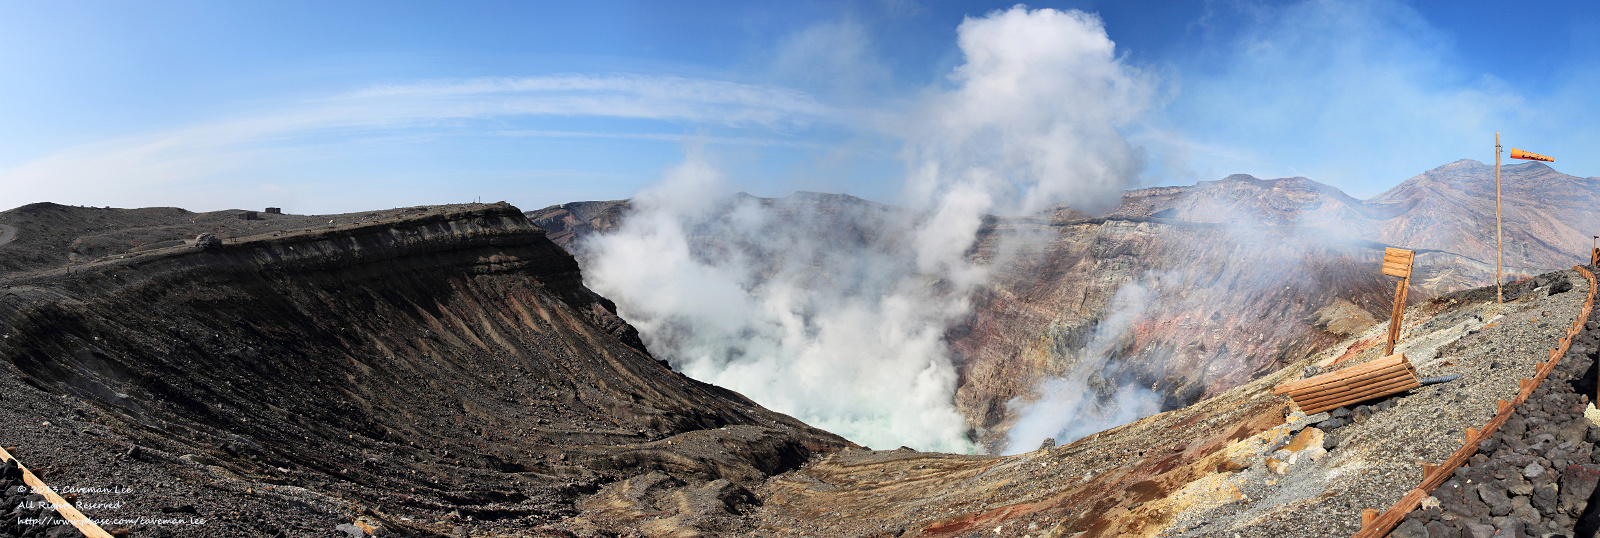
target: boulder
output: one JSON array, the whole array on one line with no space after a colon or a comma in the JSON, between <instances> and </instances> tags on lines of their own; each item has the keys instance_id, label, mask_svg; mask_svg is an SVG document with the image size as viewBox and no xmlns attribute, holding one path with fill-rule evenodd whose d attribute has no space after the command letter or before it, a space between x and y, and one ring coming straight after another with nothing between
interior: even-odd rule
<instances>
[{"instance_id":1,"label":"boulder","mask_svg":"<svg viewBox=\"0 0 1600 538\"><path fill-rule=\"evenodd\" d=\"M1460 538L1460 531L1455 526L1449 525L1439 521L1432 521L1426 524L1430 538Z\"/></svg>"},{"instance_id":2,"label":"boulder","mask_svg":"<svg viewBox=\"0 0 1600 538\"><path fill-rule=\"evenodd\" d=\"M1424 524L1416 520L1410 519L1406 520L1391 532L1390 536L1394 538L1429 538L1429 533Z\"/></svg>"},{"instance_id":3,"label":"boulder","mask_svg":"<svg viewBox=\"0 0 1600 538\"><path fill-rule=\"evenodd\" d=\"M213 235L208 233L202 233L197 235L194 241L194 245L196 248L209 249L220 247L222 243L220 239Z\"/></svg>"},{"instance_id":4,"label":"boulder","mask_svg":"<svg viewBox=\"0 0 1600 538\"><path fill-rule=\"evenodd\" d=\"M1530 463L1525 466L1522 472L1523 476L1530 480L1545 473L1546 472L1545 468L1536 463Z\"/></svg>"},{"instance_id":5,"label":"boulder","mask_svg":"<svg viewBox=\"0 0 1600 538\"><path fill-rule=\"evenodd\" d=\"M1555 512L1559 501L1559 496L1557 488L1554 484L1545 484L1541 485L1536 485L1530 499L1534 507L1538 509L1541 513L1548 514Z\"/></svg>"},{"instance_id":6,"label":"boulder","mask_svg":"<svg viewBox=\"0 0 1600 538\"><path fill-rule=\"evenodd\" d=\"M1510 498L1505 493L1493 485L1485 483L1477 486L1477 492L1482 501L1489 507L1490 516L1504 516L1510 514L1513 508Z\"/></svg>"},{"instance_id":7,"label":"boulder","mask_svg":"<svg viewBox=\"0 0 1600 538\"><path fill-rule=\"evenodd\" d=\"M1523 521L1515 517L1507 516L1502 517L1496 517L1494 520L1494 525L1497 531L1496 536L1504 536L1511 537L1522 536L1525 528Z\"/></svg>"},{"instance_id":8,"label":"boulder","mask_svg":"<svg viewBox=\"0 0 1600 538\"><path fill-rule=\"evenodd\" d=\"M1464 528L1463 538L1492 538L1496 531L1495 527L1472 521L1463 521L1462 524Z\"/></svg>"},{"instance_id":9,"label":"boulder","mask_svg":"<svg viewBox=\"0 0 1600 538\"><path fill-rule=\"evenodd\" d=\"M1526 497L1518 496L1512 498L1511 502L1513 507L1511 514L1521 520L1529 527L1536 527L1542 522L1542 515L1532 506L1530 500Z\"/></svg>"},{"instance_id":10,"label":"boulder","mask_svg":"<svg viewBox=\"0 0 1600 538\"><path fill-rule=\"evenodd\" d=\"M1321 447L1325 439L1325 435L1323 431L1315 427L1306 427L1293 437L1284 449L1293 452L1299 452L1309 447Z\"/></svg>"},{"instance_id":11,"label":"boulder","mask_svg":"<svg viewBox=\"0 0 1600 538\"><path fill-rule=\"evenodd\" d=\"M1590 495L1594 492L1597 482L1600 482L1600 465L1589 464L1585 465L1569 465L1563 472L1560 480L1559 497L1557 508L1572 517L1579 517L1587 505Z\"/></svg>"}]
</instances>

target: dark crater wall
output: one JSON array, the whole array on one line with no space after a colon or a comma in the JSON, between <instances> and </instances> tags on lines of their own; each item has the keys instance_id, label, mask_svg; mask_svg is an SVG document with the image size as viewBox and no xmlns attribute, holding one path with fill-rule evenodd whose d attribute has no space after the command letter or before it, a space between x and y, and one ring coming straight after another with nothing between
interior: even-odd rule
<instances>
[{"instance_id":1,"label":"dark crater wall","mask_svg":"<svg viewBox=\"0 0 1600 538\"><path fill-rule=\"evenodd\" d=\"M184 455L249 480L302 487L423 520L466 516L518 526L576 514L574 501L608 483L659 469L692 486L719 479L747 485L800 465L814 453L849 445L846 441L759 406L738 394L683 377L647 355L634 329L615 315L613 304L583 287L575 260L509 205L497 204L231 240L212 248L173 247L30 273L13 273L0 281L0 356L33 388L91 403L112 428L155 453ZM686 433L710 443L670 443Z\"/></svg>"}]
</instances>

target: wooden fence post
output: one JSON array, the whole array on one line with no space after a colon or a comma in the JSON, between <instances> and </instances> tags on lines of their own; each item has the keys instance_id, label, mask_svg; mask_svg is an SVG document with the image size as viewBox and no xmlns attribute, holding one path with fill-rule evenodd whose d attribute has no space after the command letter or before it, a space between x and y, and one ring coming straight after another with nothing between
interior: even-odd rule
<instances>
[{"instance_id":1,"label":"wooden fence post","mask_svg":"<svg viewBox=\"0 0 1600 538\"><path fill-rule=\"evenodd\" d=\"M1389 330L1385 356L1393 354L1401 327L1412 269L1414 257L1414 251L1395 248L1386 248L1382 269L1383 274L1401 277L1397 285Z\"/></svg>"}]
</instances>

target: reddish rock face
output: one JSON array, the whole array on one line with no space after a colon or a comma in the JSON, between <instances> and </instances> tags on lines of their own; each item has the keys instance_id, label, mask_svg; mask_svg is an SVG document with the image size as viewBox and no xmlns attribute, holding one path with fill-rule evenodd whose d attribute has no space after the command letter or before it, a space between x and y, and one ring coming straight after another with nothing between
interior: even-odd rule
<instances>
[{"instance_id":1,"label":"reddish rock face","mask_svg":"<svg viewBox=\"0 0 1600 538\"><path fill-rule=\"evenodd\" d=\"M1492 283L1494 271L1494 167L1465 159L1421 174L1370 200L1361 200L1307 178L1261 179L1239 175L1186 187L1162 187L1128 191L1119 207L1097 219L1061 203L1037 216L989 218L970 254L990 269L989 281L971 297L971 315L946 333L960 376L955 403L972 428L971 436L991 452L1004 449L1020 408L1040 397L1040 382L1077 372L1088 390L1104 402L1131 386L1150 391L1164 409L1176 408L1239 385L1294 360L1371 321L1387 318L1397 280L1378 273L1384 246L1417 250L1410 302L1420 302L1443 292ZM1586 210L1600 191L1600 181L1563 175L1538 162L1502 167L1507 275L1531 274L1587 262L1588 230L1600 230L1600 216ZM862 215L884 215L897 210L848 196L799 193L762 204L824 233L861 244L895 239L861 220ZM568 247L586 234L615 229L626 212L622 202L579 202L528 213L533 222L560 226L550 237ZM740 247L714 237L697 237L697 247L711 252ZM1106 324L1121 311L1118 325Z\"/></svg>"},{"instance_id":2,"label":"reddish rock face","mask_svg":"<svg viewBox=\"0 0 1600 538\"><path fill-rule=\"evenodd\" d=\"M1057 235L1036 253L996 267L994 280L974 299L974 314L950 333L950 343L962 361L957 403L976 429L980 441L992 451L1004 448L1017 406L1006 403L1030 401L1039 382L1087 367L1098 369L1088 386L1107 399L1129 386L1150 390L1161 399L1161 409L1174 409L1231 388L1334 342L1338 337L1316 325L1318 311L1341 300L1368 312L1384 313L1389 307L1394 285L1376 272L1380 250L1322 241L1293 228L1237 228L1204 224L1106 219L1046 225ZM1118 304L1118 293L1141 288L1141 305ZM1132 309L1132 321L1124 328L1106 326L1107 319Z\"/></svg>"}]
</instances>

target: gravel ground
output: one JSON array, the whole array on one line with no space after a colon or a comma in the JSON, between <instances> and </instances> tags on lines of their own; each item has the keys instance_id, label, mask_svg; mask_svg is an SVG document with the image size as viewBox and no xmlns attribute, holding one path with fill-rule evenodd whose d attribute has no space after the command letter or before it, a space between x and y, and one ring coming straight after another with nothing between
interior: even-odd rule
<instances>
[{"instance_id":1,"label":"gravel ground","mask_svg":"<svg viewBox=\"0 0 1600 538\"><path fill-rule=\"evenodd\" d=\"M292 487L258 491L218 468L206 466L192 456L139 445L139 435L126 431L112 418L74 398L49 394L29 386L16 375L0 375L0 421L7 433L6 438L20 445L13 454L54 490L70 499L87 517L99 521L106 530L133 529L133 536L335 536L327 532L359 515L348 504L311 491ZM3 521L15 522L13 515Z\"/></svg>"},{"instance_id":2,"label":"gravel ground","mask_svg":"<svg viewBox=\"0 0 1600 538\"><path fill-rule=\"evenodd\" d=\"M1549 376L1491 437L1481 441L1469 465L1455 470L1455 478L1444 483L1391 534L1396 537L1419 538L1434 536L1535 536L1595 536L1600 515L1592 496L1600 479L1600 465L1594 461L1596 441L1600 441L1600 427L1585 416L1585 409L1594 409L1590 396L1596 389L1595 351L1600 322L1589 321Z\"/></svg>"},{"instance_id":3,"label":"gravel ground","mask_svg":"<svg viewBox=\"0 0 1600 538\"><path fill-rule=\"evenodd\" d=\"M85 535L65 521L44 495L35 493L24 483L22 471L15 460L8 460L0 470L0 500L0 512L0 537L45 536L51 538L80 537Z\"/></svg>"},{"instance_id":4,"label":"gravel ground","mask_svg":"<svg viewBox=\"0 0 1600 538\"><path fill-rule=\"evenodd\" d=\"M1495 304L1493 287L1450 294L1407 310L1408 326L1396 351L1407 353L1423 378L1459 374L1460 378L1316 416L1290 415L1290 423L1243 442L1246 449L1235 460L1244 469L1225 479L1242 494L1237 500L1208 506L1196 506L1175 518L1161 534L1172 536L1348 536L1359 530L1362 509L1386 510L1422 480L1422 463L1440 463L1461 447L1465 429L1481 427L1496 413L1496 400L1509 400L1519 391L1518 379L1534 377L1537 362L1546 359L1580 311L1589 283L1575 271L1561 271L1507 287L1507 303ZM1292 455L1277 451L1299 433L1321 438L1321 446L1296 453L1282 475L1267 467L1266 460L1275 454L1286 461ZM1380 342L1338 365L1344 368L1382 355L1381 338L1386 322L1352 339L1351 347L1367 340ZM1338 346L1313 361L1326 365L1345 353L1347 346Z\"/></svg>"}]
</instances>

